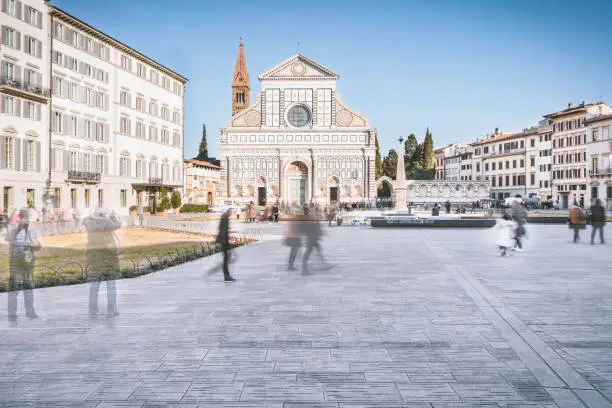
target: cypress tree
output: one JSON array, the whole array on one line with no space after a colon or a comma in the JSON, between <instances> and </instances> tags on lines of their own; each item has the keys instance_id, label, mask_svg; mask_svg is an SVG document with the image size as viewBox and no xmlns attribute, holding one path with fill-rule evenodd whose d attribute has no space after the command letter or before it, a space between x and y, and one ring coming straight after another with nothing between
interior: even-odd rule
<instances>
[{"instance_id":1,"label":"cypress tree","mask_svg":"<svg viewBox=\"0 0 612 408\"><path fill-rule=\"evenodd\" d=\"M377 181L383 174L383 165L381 157L379 144L377 135L375 138L376 153L375 160L375 177Z\"/></svg>"},{"instance_id":2,"label":"cypress tree","mask_svg":"<svg viewBox=\"0 0 612 408\"><path fill-rule=\"evenodd\" d=\"M199 149L199 153L197 157L197 158L201 160L209 158L208 157L207 142L207 138L206 125L204 124L203 126L201 144L200 142Z\"/></svg>"},{"instance_id":3,"label":"cypress tree","mask_svg":"<svg viewBox=\"0 0 612 408\"><path fill-rule=\"evenodd\" d=\"M423 144L423 148L422 167L425 169L430 169L434 168L435 164L434 149L434 145L432 135L428 127L427 129L425 137Z\"/></svg>"}]
</instances>

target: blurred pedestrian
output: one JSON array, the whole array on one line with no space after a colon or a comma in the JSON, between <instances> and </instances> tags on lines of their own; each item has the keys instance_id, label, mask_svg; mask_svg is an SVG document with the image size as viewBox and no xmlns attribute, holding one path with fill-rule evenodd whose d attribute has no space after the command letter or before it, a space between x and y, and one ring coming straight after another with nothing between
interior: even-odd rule
<instances>
[{"instance_id":1,"label":"blurred pedestrian","mask_svg":"<svg viewBox=\"0 0 612 408\"><path fill-rule=\"evenodd\" d=\"M256 212L255 205L253 201L251 201L248 208L248 214L249 222L255 222Z\"/></svg>"},{"instance_id":2,"label":"blurred pedestrian","mask_svg":"<svg viewBox=\"0 0 612 408\"><path fill-rule=\"evenodd\" d=\"M518 225L512 218L511 214L504 213L501 219L498 220L497 224L499 235L497 245L500 251L500 256L505 256L508 249L514 246L515 242L515 235L517 231Z\"/></svg>"},{"instance_id":3,"label":"blurred pedestrian","mask_svg":"<svg viewBox=\"0 0 612 408\"><path fill-rule=\"evenodd\" d=\"M295 260L298 254L300 248L302 244L302 240L299 225L294 221L289 221L287 225L286 230L285 245L291 248L290 249L288 264L288 270L293 271L297 270L294 265Z\"/></svg>"},{"instance_id":4,"label":"blurred pedestrian","mask_svg":"<svg viewBox=\"0 0 612 408\"><path fill-rule=\"evenodd\" d=\"M585 229L586 229L586 217L582 209L575 201L570 211L569 216L569 227L574 230L573 239L573 243L579 243L580 239L579 231Z\"/></svg>"},{"instance_id":5,"label":"blurred pedestrian","mask_svg":"<svg viewBox=\"0 0 612 408\"><path fill-rule=\"evenodd\" d=\"M106 280L107 300L107 317L113 317L118 315L116 296L116 284L115 280L120 273L119 256L122 250L122 246L116 234L122 223L116 214L108 214L103 209L99 209L83 220L83 225L87 232L88 243L87 248L87 262L86 271L87 279L90 283L89 300L89 317L95 317L98 313L98 298L100 283Z\"/></svg>"},{"instance_id":6,"label":"blurred pedestrian","mask_svg":"<svg viewBox=\"0 0 612 408\"><path fill-rule=\"evenodd\" d=\"M514 250L521 252L523 249L521 238L526 235L526 231L525 227L527 220L527 213L519 200L514 200L512 203L512 218L516 223L516 227L517 229L514 235L515 243Z\"/></svg>"},{"instance_id":7,"label":"blurred pedestrian","mask_svg":"<svg viewBox=\"0 0 612 408\"><path fill-rule=\"evenodd\" d=\"M229 219L231 215L231 208L227 208L221 217L219 225L219 229L217 237L217 242L221 247L222 252L223 250L223 266L224 282L233 282L237 280L231 276L229 270L229 265L230 261L229 256L230 244L229 237L230 239L229 223Z\"/></svg>"},{"instance_id":8,"label":"blurred pedestrian","mask_svg":"<svg viewBox=\"0 0 612 408\"><path fill-rule=\"evenodd\" d=\"M7 234L8 232L8 224L9 226L8 219L8 215L7 215L5 210L1 210L0 213L0 234L5 231Z\"/></svg>"},{"instance_id":9,"label":"blurred pedestrian","mask_svg":"<svg viewBox=\"0 0 612 408\"><path fill-rule=\"evenodd\" d=\"M604 228L606 224L606 215L605 210L600 199L596 199L594 203L590 208L591 216L592 233L591 234L591 244L594 245L595 243L594 241L597 230L599 230L600 242L601 244L605 244L604 233Z\"/></svg>"},{"instance_id":10,"label":"blurred pedestrian","mask_svg":"<svg viewBox=\"0 0 612 408\"><path fill-rule=\"evenodd\" d=\"M17 317L17 298L19 290L23 291L25 311L26 317L33 319L38 318L34 308L33 290L34 286L34 279L33 275L35 263L35 253L41 249L37 233L31 225L27 209L23 209L18 213L19 219L19 223L10 230L6 238L10 245L9 252L9 272L8 317L10 321L16 321Z\"/></svg>"},{"instance_id":11,"label":"blurred pedestrian","mask_svg":"<svg viewBox=\"0 0 612 408\"><path fill-rule=\"evenodd\" d=\"M319 220L314 215L310 215L305 222L301 224L302 235L304 236L305 251L302 260L302 275L310 275L311 273L308 266L309 259L314 249L316 249L319 256L324 264L327 266L327 263L323 255L321 247L321 242L323 234Z\"/></svg>"}]
</instances>

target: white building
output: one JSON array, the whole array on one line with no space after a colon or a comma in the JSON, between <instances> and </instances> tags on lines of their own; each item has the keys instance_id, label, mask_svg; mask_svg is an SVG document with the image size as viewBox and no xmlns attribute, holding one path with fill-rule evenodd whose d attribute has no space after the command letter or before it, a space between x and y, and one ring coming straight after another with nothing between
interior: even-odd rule
<instances>
[{"instance_id":1,"label":"white building","mask_svg":"<svg viewBox=\"0 0 612 408\"><path fill-rule=\"evenodd\" d=\"M1 5L0 18L0 200L0 209L10 210L26 206L42 207L48 164L49 76L48 43L47 39L48 21L45 17L45 3L41 0L0 0Z\"/></svg>"},{"instance_id":2,"label":"white building","mask_svg":"<svg viewBox=\"0 0 612 408\"><path fill-rule=\"evenodd\" d=\"M260 205L272 202L281 201L297 206L307 203L352 202L374 199L377 189L374 175L375 147L376 132L365 117L344 104L336 91L337 74L298 53L258 77L261 82L261 91L255 103L235 114L226 128L221 130L222 194L248 202L252 200ZM237 63L234 88L237 89L236 79L245 78L245 72L237 72L247 64ZM244 92L233 92L233 104L243 102Z\"/></svg>"},{"instance_id":3,"label":"white building","mask_svg":"<svg viewBox=\"0 0 612 408\"><path fill-rule=\"evenodd\" d=\"M594 198L599 198L607 209L612 210L612 114L603 114L589 115L585 122L587 126L587 158L590 181L589 185L590 189L589 197L592 203Z\"/></svg>"},{"instance_id":4,"label":"white building","mask_svg":"<svg viewBox=\"0 0 612 408\"><path fill-rule=\"evenodd\" d=\"M577 106L568 105L567 109L543 116L552 121L553 177L552 195L554 200L558 202L560 209L568 209L574 202L586 206L590 206L590 197L587 191L588 180L587 167L587 131L585 122L587 116L604 115L612 113L612 109L602 102L587 104L583 103Z\"/></svg>"},{"instance_id":5,"label":"white building","mask_svg":"<svg viewBox=\"0 0 612 408\"><path fill-rule=\"evenodd\" d=\"M73 16L40 0L15 1L2 0L2 80L0 87L2 104L0 178L3 196L3 207L16 208L27 204L40 208L43 204L43 194L50 174L55 207L76 208L86 214L99 206L126 214L130 205L151 205L155 211L159 189L163 186L169 191L183 186L182 167L183 153L184 89L186 79L155 61ZM49 86L53 89L50 98L47 90Z\"/></svg>"},{"instance_id":6,"label":"white building","mask_svg":"<svg viewBox=\"0 0 612 408\"><path fill-rule=\"evenodd\" d=\"M535 177L536 161L528 161L526 144L531 143L531 131L505 133L497 128L495 133L482 140L473 143L475 165L473 178L491 182L491 198L499 200L515 196L528 197L533 194L539 195L539 187Z\"/></svg>"},{"instance_id":7,"label":"white building","mask_svg":"<svg viewBox=\"0 0 612 408\"><path fill-rule=\"evenodd\" d=\"M196 159L184 159L184 185L182 202L192 204L206 204L210 207L214 206L214 202L220 183L220 172L221 168L209 162Z\"/></svg>"},{"instance_id":8,"label":"white building","mask_svg":"<svg viewBox=\"0 0 612 408\"><path fill-rule=\"evenodd\" d=\"M467 181L471 180L472 170L472 150L471 146L460 143L455 143L442 149L443 154L439 155L444 157L444 179L450 181Z\"/></svg>"}]
</instances>

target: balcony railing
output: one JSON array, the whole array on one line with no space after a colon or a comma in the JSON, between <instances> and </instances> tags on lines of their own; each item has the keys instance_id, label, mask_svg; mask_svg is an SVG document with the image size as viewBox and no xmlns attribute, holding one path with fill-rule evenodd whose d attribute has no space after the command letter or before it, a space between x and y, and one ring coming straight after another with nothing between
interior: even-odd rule
<instances>
[{"instance_id":1,"label":"balcony railing","mask_svg":"<svg viewBox=\"0 0 612 408\"><path fill-rule=\"evenodd\" d=\"M6 75L2 75L0 78L0 86L7 86L14 89L22 91L39 96L47 98L51 97L50 96L50 89L37 85L32 84L24 81L11 78Z\"/></svg>"},{"instance_id":2,"label":"balcony railing","mask_svg":"<svg viewBox=\"0 0 612 408\"><path fill-rule=\"evenodd\" d=\"M523 154L527 151L526 150L525 148L517 148L513 149L507 149L499 151L493 151L486 153L482 155L486 157L503 155L512 154Z\"/></svg>"},{"instance_id":3,"label":"balcony railing","mask_svg":"<svg viewBox=\"0 0 612 408\"><path fill-rule=\"evenodd\" d=\"M162 178L153 177L149 177L149 184L154 185L159 185L161 186L163 182Z\"/></svg>"},{"instance_id":4,"label":"balcony railing","mask_svg":"<svg viewBox=\"0 0 612 408\"><path fill-rule=\"evenodd\" d=\"M608 175L612 174L612 167L607 167L609 168L599 169L591 169L589 172L591 176L596 175Z\"/></svg>"},{"instance_id":5,"label":"balcony railing","mask_svg":"<svg viewBox=\"0 0 612 408\"><path fill-rule=\"evenodd\" d=\"M97 182L101 182L101 173L97 172L75 171L68 171L68 180L74 181Z\"/></svg>"}]
</instances>

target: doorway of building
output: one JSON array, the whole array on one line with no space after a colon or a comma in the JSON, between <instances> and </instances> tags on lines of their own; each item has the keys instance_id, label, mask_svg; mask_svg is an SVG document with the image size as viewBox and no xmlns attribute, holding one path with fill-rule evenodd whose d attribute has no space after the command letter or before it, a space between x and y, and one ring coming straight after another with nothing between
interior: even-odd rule
<instances>
[{"instance_id":1,"label":"doorway of building","mask_svg":"<svg viewBox=\"0 0 612 408\"><path fill-rule=\"evenodd\" d=\"M266 188L264 187L258 187L258 206L265 206L266 204Z\"/></svg>"},{"instance_id":2,"label":"doorway of building","mask_svg":"<svg viewBox=\"0 0 612 408\"><path fill-rule=\"evenodd\" d=\"M5 211L9 211L11 206L12 206L13 199L12 194L13 196L13 188L11 187L4 187L3 192L3 208Z\"/></svg>"},{"instance_id":3,"label":"doorway of building","mask_svg":"<svg viewBox=\"0 0 612 408\"><path fill-rule=\"evenodd\" d=\"M337 203L338 201L338 187L330 187L330 203Z\"/></svg>"},{"instance_id":4,"label":"doorway of building","mask_svg":"<svg viewBox=\"0 0 612 408\"><path fill-rule=\"evenodd\" d=\"M562 194L562 200L561 209L568 209L569 203L569 195L567 194Z\"/></svg>"},{"instance_id":5,"label":"doorway of building","mask_svg":"<svg viewBox=\"0 0 612 408\"><path fill-rule=\"evenodd\" d=\"M302 207L307 201L307 188L308 168L302 161L294 161L287 167L286 173L289 196L289 202L292 207Z\"/></svg>"},{"instance_id":6,"label":"doorway of building","mask_svg":"<svg viewBox=\"0 0 612 408\"><path fill-rule=\"evenodd\" d=\"M213 196L212 192L208 192L207 195L207 203L209 208L211 208L213 205Z\"/></svg>"}]
</instances>

